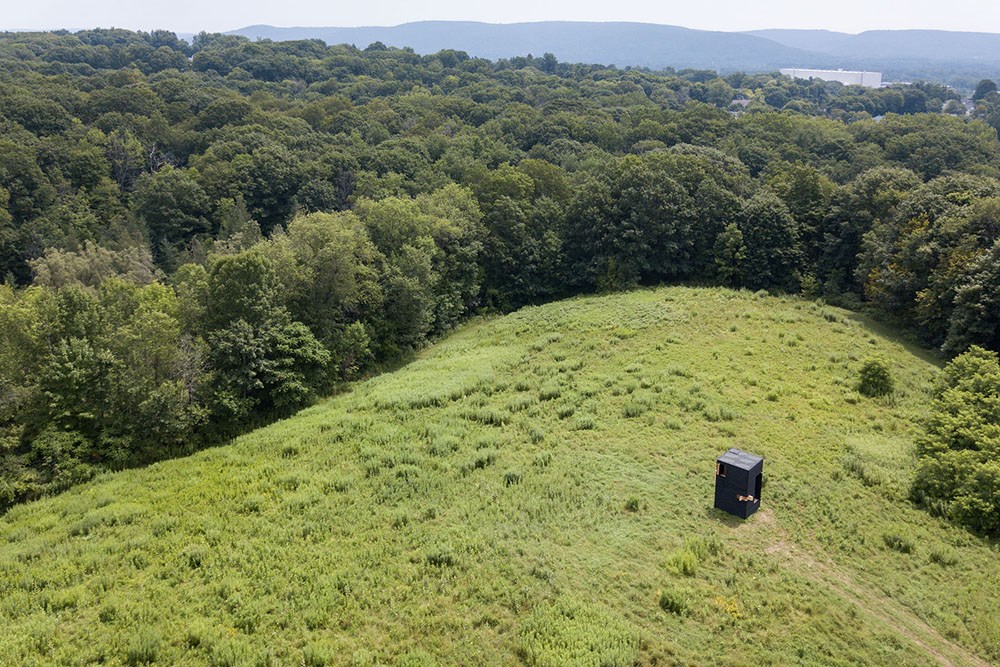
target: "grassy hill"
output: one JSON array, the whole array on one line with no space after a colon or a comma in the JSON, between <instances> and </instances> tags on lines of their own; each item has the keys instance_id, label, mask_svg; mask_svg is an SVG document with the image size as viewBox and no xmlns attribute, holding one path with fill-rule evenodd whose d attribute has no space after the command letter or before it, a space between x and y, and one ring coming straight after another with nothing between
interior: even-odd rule
<instances>
[{"instance_id":1,"label":"grassy hill","mask_svg":"<svg viewBox=\"0 0 1000 667\"><path fill-rule=\"evenodd\" d=\"M0 519L0 664L321 665L630 665L634 664L983 665L1000 660L998 548L911 507L905 500L913 458L912 438L935 372L934 363L846 311L792 299L721 290L670 288L560 302L467 326L404 368L369 381L290 419L195 456L100 478L63 495L16 508ZM745 523L712 510L714 457L734 445L765 456L764 509ZM861 362L876 353L891 361L897 394L882 400L863 399L853 388Z\"/></svg>"}]
</instances>

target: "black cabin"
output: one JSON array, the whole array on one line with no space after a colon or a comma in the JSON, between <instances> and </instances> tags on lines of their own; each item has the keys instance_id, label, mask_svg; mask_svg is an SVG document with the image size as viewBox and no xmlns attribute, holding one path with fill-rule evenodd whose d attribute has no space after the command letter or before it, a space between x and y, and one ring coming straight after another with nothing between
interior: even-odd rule
<instances>
[{"instance_id":1,"label":"black cabin","mask_svg":"<svg viewBox=\"0 0 1000 667\"><path fill-rule=\"evenodd\" d=\"M763 458L737 449L730 449L716 460L716 468L715 507L734 515L746 519L759 509L762 483Z\"/></svg>"}]
</instances>

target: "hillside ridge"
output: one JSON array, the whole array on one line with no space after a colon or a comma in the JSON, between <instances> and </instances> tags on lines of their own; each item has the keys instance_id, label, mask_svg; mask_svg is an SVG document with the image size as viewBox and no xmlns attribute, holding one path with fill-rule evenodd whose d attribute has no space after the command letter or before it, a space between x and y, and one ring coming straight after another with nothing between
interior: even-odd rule
<instances>
[{"instance_id":1,"label":"hillside ridge","mask_svg":"<svg viewBox=\"0 0 1000 667\"><path fill-rule=\"evenodd\" d=\"M257 39L285 40L320 39L329 44L346 43L364 48L377 41L395 47L408 47L423 55L446 49L462 50L476 57L499 59L551 53L563 61L661 69L665 67L711 69L725 73L774 71L787 67L883 70L889 80L941 79L996 76L1000 69L1000 34L925 30L870 30L855 35L827 31L776 29L735 32L699 30L678 26L636 22L600 22L548 21L502 24L467 21L422 21L390 26L328 27L278 27L267 25L246 26L226 33Z\"/></svg>"}]
</instances>

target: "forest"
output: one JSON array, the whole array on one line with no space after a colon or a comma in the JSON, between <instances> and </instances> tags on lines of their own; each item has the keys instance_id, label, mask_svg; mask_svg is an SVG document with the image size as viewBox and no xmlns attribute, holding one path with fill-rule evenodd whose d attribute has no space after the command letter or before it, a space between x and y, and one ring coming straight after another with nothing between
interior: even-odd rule
<instances>
[{"instance_id":1,"label":"forest","mask_svg":"<svg viewBox=\"0 0 1000 667\"><path fill-rule=\"evenodd\" d=\"M549 54L489 62L450 50L425 56L375 43L364 50L317 41L273 42L202 33L190 45L165 32L98 31L0 34L0 466L0 507L87 480L100 470L128 467L193 451L292 412L360 375L392 364L469 318L578 294L663 284L713 285L799 294L871 313L950 357L964 353L972 372L998 379L994 352L1000 349L1000 97L991 81L979 84L970 116L951 88L923 82L876 90L766 75L627 69L560 62ZM973 453L944 472L928 473L919 498L929 506L951 496L969 456L998 479L983 442L997 443L989 405ZM946 419L924 445L928 452L950 448ZM956 370L946 381L969 384Z\"/></svg>"}]
</instances>

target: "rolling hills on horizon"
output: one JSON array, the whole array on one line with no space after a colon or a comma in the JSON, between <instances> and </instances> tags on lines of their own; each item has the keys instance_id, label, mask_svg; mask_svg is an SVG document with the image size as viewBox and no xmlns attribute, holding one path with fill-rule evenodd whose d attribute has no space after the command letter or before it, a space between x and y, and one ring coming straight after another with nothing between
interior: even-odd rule
<instances>
[{"instance_id":1,"label":"rolling hills on horizon","mask_svg":"<svg viewBox=\"0 0 1000 667\"><path fill-rule=\"evenodd\" d=\"M777 70L784 67L864 69L884 71L888 80L913 80L923 78L968 87L977 77L1000 76L1000 34L919 30L869 31L855 35L818 30L765 30L746 32L705 31L667 25L623 22L571 22L557 21L504 24L457 21L422 21L393 26L341 27L277 27L265 25L249 26L228 32L254 39L288 40L320 39L329 44L348 43L363 48L376 41L394 47L410 47L422 55L450 48L493 60L533 54L552 53L562 61L646 67L656 69L671 67L753 72Z\"/></svg>"}]
</instances>

